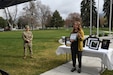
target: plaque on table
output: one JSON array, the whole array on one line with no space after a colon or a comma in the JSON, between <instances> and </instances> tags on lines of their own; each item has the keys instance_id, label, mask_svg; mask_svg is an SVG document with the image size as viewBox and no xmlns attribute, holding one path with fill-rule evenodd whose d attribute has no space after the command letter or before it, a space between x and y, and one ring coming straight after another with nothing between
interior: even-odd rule
<instances>
[{"instance_id":1,"label":"plaque on table","mask_svg":"<svg viewBox=\"0 0 113 75\"><path fill-rule=\"evenodd\" d=\"M70 46L71 42L70 43L70 38L69 37L65 37L65 44L66 46Z\"/></svg>"},{"instance_id":2,"label":"plaque on table","mask_svg":"<svg viewBox=\"0 0 113 75\"><path fill-rule=\"evenodd\" d=\"M107 49L108 51L109 47L110 41L109 39L103 39L102 41L101 48L103 49Z\"/></svg>"}]
</instances>

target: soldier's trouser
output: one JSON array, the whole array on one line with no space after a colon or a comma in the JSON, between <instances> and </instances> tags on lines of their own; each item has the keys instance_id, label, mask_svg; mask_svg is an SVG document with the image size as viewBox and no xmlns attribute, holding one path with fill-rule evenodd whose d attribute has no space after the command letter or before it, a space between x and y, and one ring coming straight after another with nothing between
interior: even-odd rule
<instances>
[{"instance_id":1,"label":"soldier's trouser","mask_svg":"<svg viewBox=\"0 0 113 75\"><path fill-rule=\"evenodd\" d=\"M30 55L31 57L33 54L32 47L32 43L24 43L24 56L27 56L27 47L29 49Z\"/></svg>"}]
</instances>

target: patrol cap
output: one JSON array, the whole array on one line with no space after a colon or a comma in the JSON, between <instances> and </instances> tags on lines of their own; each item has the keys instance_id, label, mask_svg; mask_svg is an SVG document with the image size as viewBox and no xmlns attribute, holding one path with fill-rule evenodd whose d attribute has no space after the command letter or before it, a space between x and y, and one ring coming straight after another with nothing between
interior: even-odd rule
<instances>
[{"instance_id":1,"label":"patrol cap","mask_svg":"<svg viewBox=\"0 0 113 75\"><path fill-rule=\"evenodd\" d=\"M25 28L29 28L29 25L26 25Z\"/></svg>"}]
</instances>

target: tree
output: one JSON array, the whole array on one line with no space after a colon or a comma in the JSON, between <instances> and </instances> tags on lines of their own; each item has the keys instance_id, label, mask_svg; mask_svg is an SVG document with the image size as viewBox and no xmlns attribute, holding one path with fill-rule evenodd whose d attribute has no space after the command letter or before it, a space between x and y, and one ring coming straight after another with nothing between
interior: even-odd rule
<instances>
[{"instance_id":1,"label":"tree","mask_svg":"<svg viewBox=\"0 0 113 75\"><path fill-rule=\"evenodd\" d=\"M48 6L41 4L42 3L37 1L37 11L38 9L37 13L38 19L42 26L42 30L43 29L47 26L48 21L49 23L50 17L48 16L51 16L51 12L49 6Z\"/></svg>"},{"instance_id":2,"label":"tree","mask_svg":"<svg viewBox=\"0 0 113 75\"><path fill-rule=\"evenodd\" d=\"M56 27L58 30L58 27L62 27L64 25L64 21L57 10L55 10L55 13L54 11L51 21L50 25L51 23L51 27Z\"/></svg>"},{"instance_id":3,"label":"tree","mask_svg":"<svg viewBox=\"0 0 113 75\"><path fill-rule=\"evenodd\" d=\"M30 1L28 5L23 8L23 9L25 12L23 13L26 13L22 16L27 19L25 20L24 18L25 22L28 22L27 23L32 29L32 31L36 23L36 18L37 12L36 5L34 1ZM27 20L28 21L26 21L26 20Z\"/></svg>"},{"instance_id":4,"label":"tree","mask_svg":"<svg viewBox=\"0 0 113 75\"><path fill-rule=\"evenodd\" d=\"M49 25L48 21L49 23L49 19L51 15L51 12L49 6L44 5L38 0L34 1L30 1L28 5L27 3L26 5L23 9L24 11L22 15L25 19L26 17L26 21L24 18L25 22L29 22L26 24L30 25L30 28L31 26L33 31L33 28L36 28L40 26L40 28L41 26L43 30L47 25L48 23ZM18 22L20 22L19 20Z\"/></svg>"},{"instance_id":5,"label":"tree","mask_svg":"<svg viewBox=\"0 0 113 75\"><path fill-rule=\"evenodd\" d=\"M81 14L82 22L83 26L85 26L89 27L90 25L90 2L91 0L82 0L81 5ZM93 24L92 22L93 25L91 25L96 27L97 21L97 13L94 0L92 0L92 13L93 15L92 16L92 20Z\"/></svg>"},{"instance_id":6,"label":"tree","mask_svg":"<svg viewBox=\"0 0 113 75\"><path fill-rule=\"evenodd\" d=\"M109 27L109 22L110 10L110 0L104 0L104 1L103 9L105 16L103 16L107 18L107 27ZM113 11L113 2L112 4L112 13ZM111 26L112 24L111 29L113 25L113 21L112 19L112 23Z\"/></svg>"},{"instance_id":7,"label":"tree","mask_svg":"<svg viewBox=\"0 0 113 75\"><path fill-rule=\"evenodd\" d=\"M51 29L51 23L50 25L52 17L51 15L48 15L45 26L46 28L50 27Z\"/></svg>"},{"instance_id":8,"label":"tree","mask_svg":"<svg viewBox=\"0 0 113 75\"><path fill-rule=\"evenodd\" d=\"M18 12L17 8L17 4L14 9L13 7L13 12L9 10L11 9L8 7L4 8L4 14L6 15L6 19L8 24L8 27L13 28L15 27L15 23L17 16L17 10Z\"/></svg>"},{"instance_id":9,"label":"tree","mask_svg":"<svg viewBox=\"0 0 113 75\"><path fill-rule=\"evenodd\" d=\"M27 26L30 18L26 16L20 16L17 23L19 29L23 29L25 26L26 24Z\"/></svg>"},{"instance_id":10,"label":"tree","mask_svg":"<svg viewBox=\"0 0 113 75\"><path fill-rule=\"evenodd\" d=\"M100 14L99 19L100 17L99 21L100 19L100 27L105 27L106 18L105 18L103 14Z\"/></svg>"},{"instance_id":11,"label":"tree","mask_svg":"<svg viewBox=\"0 0 113 75\"><path fill-rule=\"evenodd\" d=\"M7 21L1 17L0 18L0 28L5 28L7 25Z\"/></svg>"},{"instance_id":12,"label":"tree","mask_svg":"<svg viewBox=\"0 0 113 75\"><path fill-rule=\"evenodd\" d=\"M69 28L67 27L72 27L73 23L73 22L78 20L81 21L81 18L79 13L73 12L75 13L70 13L66 19L65 22L66 27Z\"/></svg>"}]
</instances>

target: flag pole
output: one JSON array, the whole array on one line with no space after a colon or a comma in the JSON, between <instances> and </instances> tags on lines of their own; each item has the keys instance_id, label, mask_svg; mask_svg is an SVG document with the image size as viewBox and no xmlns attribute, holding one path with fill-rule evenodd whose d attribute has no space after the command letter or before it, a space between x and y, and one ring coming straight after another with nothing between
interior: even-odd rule
<instances>
[{"instance_id":1,"label":"flag pole","mask_svg":"<svg viewBox=\"0 0 113 75\"><path fill-rule=\"evenodd\" d=\"M92 0L90 0L90 35L92 35Z\"/></svg>"},{"instance_id":2,"label":"flag pole","mask_svg":"<svg viewBox=\"0 0 113 75\"><path fill-rule=\"evenodd\" d=\"M97 14L98 12L97 17L97 38L99 35L99 0L98 1L98 9Z\"/></svg>"},{"instance_id":3,"label":"flag pole","mask_svg":"<svg viewBox=\"0 0 113 75\"><path fill-rule=\"evenodd\" d=\"M110 10L109 21L109 34L111 34L111 21L112 9L112 0L110 0Z\"/></svg>"}]
</instances>

